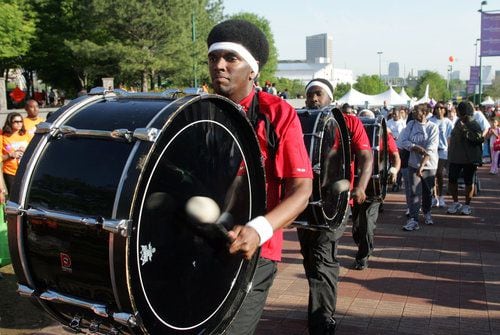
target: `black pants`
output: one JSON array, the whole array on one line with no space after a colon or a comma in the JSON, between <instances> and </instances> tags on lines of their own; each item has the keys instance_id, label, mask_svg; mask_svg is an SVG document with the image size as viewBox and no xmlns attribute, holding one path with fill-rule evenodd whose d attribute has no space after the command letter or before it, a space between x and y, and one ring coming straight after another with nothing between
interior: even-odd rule
<instances>
[{"instance_id":1,"label":"black pants","mask_svg":"<svg viewBox=\"0 0 500 335\"><path fill-rule=\"evenodd\" d=\"M15 175L12 175L4 173L3 175L4 179L7 189L8 193L10 194L13 183L14 185Z\"/></svg>"},{"instance_id":2,"label":"black pants","mask_svg":"<svg viewBox=\"0 0 500 335\"><path fill-rule=\"evenodd\" d=\"M256 271L252 283L252 290L249 292L236 316L224 334L233 335L249 335L254 333L261 317L270 288L274 280L277 270L277 266L276 262L263 258L259 258Z\"/></svg>"},{"instance_id":3,"label":"black pants","mask_svg":"<svg viewBox=\"0 0 500 335\"><path fill-rule=\"evenodd\" d=\"M358 251L356 255L356 260L366 260L372 253L374 246L374 231L376 227L376 223L378 218L380 203L377 199L372 201L366 201L361 204L355 204L352 209L352 219L353 223L352 228L352 235L355 242L358 246Z\"/></svg>"},{"instance_id":4,"label":"black pants","mask_svg":"<svg viewBox=\"0 0 500 335\"><path fill-rule=\"evenodd\" d=\"M338 241L344 232L348 215L347 214L340 227L334 231L323 232L304 229L297 229L298 233L305 272L308 280L309 286L308 321L309 334L313 335L318 334L324 334L327 326L331 321L334 316L336 305L337 291L340 268L340 264L337 258L337 253Z\"/></svg>"}]
</instances>

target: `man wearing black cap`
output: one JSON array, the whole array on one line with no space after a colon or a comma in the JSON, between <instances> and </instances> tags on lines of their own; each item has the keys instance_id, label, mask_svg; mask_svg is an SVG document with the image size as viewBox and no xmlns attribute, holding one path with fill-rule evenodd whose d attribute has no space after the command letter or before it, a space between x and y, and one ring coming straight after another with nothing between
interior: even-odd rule
<instances>
[{"instance_id":1,"label":"man wearing black cap","mask_svg":"<svg viewBox=\"0 0 500 335\"><path fill-rule=\"evenodd\" d=\"M337 242L344 232L347 219L346 218L339 228L332 232L315 231L303 229L298 229L298 234L301 247L301 252L304 258L303 263L309 284L308 326L310 335L334 334L336 322L334 316L336 306L337 288L340 266L337 256ZM360 205L366 200L365 189L371 177L372 165L372 156L370 143L363 125L357 117L351 114L343 114L351 137L351 152L356 156L350 157L357 160L360 173L357 184L354 188L354 163L351 163L351 192L352 198L349 203ZM321 78L310 81L306 86L306 107L310 109L322 108L330 105L333 99L333 88L330 82Z\"/></svg>"},{"instance_id":2,"label":"man wearing black cap","mask_svg":"<svg viewBox=\"0 0 500 335\"><path fill-rule=\"evenodd\" d=\"M267 61L269 50L267 39L262 31L250 22L239 20L227 20L215 26L207 37L209 70L215 92L230 99L243 107L255 127L265 165L267 190L267 213L241 225L236 226L228 233L232 241L229 249L231 253L240 253L249 259L261 245L260 257L251 292L247 296L241 308L227 331L228 334L253 334L258 323L277 269L276 262L281 260L281 252L283 236L281 229L291 223L306 208L312 189L312 169L303 140L301 125L295 110L284 99L262 92L255 93L254 82L261 68ZM273 146L270 145L270 128L273 128Z\"/></svg>"}]
</instances>

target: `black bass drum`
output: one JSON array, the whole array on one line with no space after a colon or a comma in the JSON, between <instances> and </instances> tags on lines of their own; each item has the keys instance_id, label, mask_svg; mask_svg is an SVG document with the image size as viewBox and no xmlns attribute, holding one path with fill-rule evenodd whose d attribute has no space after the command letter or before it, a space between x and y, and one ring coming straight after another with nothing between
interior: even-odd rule
<instances>
[{"instance_id":1,"label":"black bass drum","mask_svg":"<svg viewBox=\"0 0 500 335\"><path fill-rule=\"evenodd\" d=\"M195 195L212 198L225 214L231 214L235 223L243 223L265 212L265 179L258 142L250 124L237 106L227 99L213 95L195 95L178 98L172 96L137 94L122 95L104 92L76 100L51 116L48 122L40 125L22 160L7 208L8 216L10 253L18 280L18 293L29 297L53 317L76 331L111 334L218 334L223 332L234 317L251 285L258 255L247 261L238 256L230 255L224 237L197 226L185 211L186 202ZM223 207L229 201L234 205L230 210Z\"/></svg>"},{"instance_id":2,"label":"black bass drum","mask_svg":"<svg viewBox=\"0 0 500 335\"><path fill-rule=\"evenodd\" d=\"M334 230L340 226L346 214L350 194L349 190L338 193L332 192L332 184L340 180L350 180L350 150L348 130L341 112L337 109L326 108L319 110L297 110L304 135L304 140L312 165L314 175L313 184L313 191L307 208L296 220L292 225L298 228L304 228L316 230Z\"/></svg>"},{"instance_id":3,"label":"black bass drum","mask_svg":"<svg viewBox=\"0 0 500 335\"><path fill-rule=\"evenodd\" d=\"M387 192L388 172L389 168L388 147L387 139L388 133L385 119L381 116L375 118L369 118L361 117L360 119L363 124L369 139L371 145L373 156L373 163L372 178L368 184L365 192L368 199L384 200Z\"/></svg>"}]
</instances>

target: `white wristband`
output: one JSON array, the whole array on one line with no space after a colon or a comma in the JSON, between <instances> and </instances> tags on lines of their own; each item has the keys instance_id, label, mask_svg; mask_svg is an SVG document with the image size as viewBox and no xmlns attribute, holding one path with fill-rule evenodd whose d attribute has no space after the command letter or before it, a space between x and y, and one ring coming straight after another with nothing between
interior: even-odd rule
<instances>
[{"instance_id":1,"label":"white wristband","mask_svg":"<svg viewBox=\"0 0 500 335\"><path fill-rule=\"evenodd\" d=\"M248 222L246 225L247 226L254 228L257 232L260 238L260 241L259 246L261 246L268 240L272 237L273 233L273 229L271 225L267 219L263 216L259 216Z\"/></svg>"},{"instance_id":2,"label":"white wristband","mask_svg":"<svg viewBox=\"0 0 500 335\"><path fill-rule=\"evenodd\" d=\"M389 174L397 174L398 171L397 170L395 167L390 167L389 172L388 170Z\"/></svg>"}]
</instances>

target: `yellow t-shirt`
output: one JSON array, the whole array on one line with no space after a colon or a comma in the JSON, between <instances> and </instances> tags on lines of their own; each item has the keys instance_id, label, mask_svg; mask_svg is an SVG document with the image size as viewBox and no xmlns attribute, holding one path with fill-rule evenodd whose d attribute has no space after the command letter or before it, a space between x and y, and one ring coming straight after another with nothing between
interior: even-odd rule
<instances>
[{"instance_id":1,"label":"yellow t-shirt","mask_svg":"<svg viewBox=\"0 0 500 335\"><path fill-rule=\"evenodd\" d=\"M32 119L28 117L27 117L23 119L24 123L24 126L27 132L30 136L31 139L34 135L36 130L36 125L44 121L41 117L37 117L36 119Z\"/></svg>"},{"instance_id":2,"label":"yellow t-shirt","mask_svg":"<svg viewBox=\"0 0 500 335\"><path fill-rule=\"evenodd\" d=\"M29 134L19 135L17 132L12 134L2 134L2 155L5 155L20 149L26 149L31 138ZM15 175L19 165L19 160L10 158L3 162L3 172L10 175Z\"/></svg>"}]
</instances>

